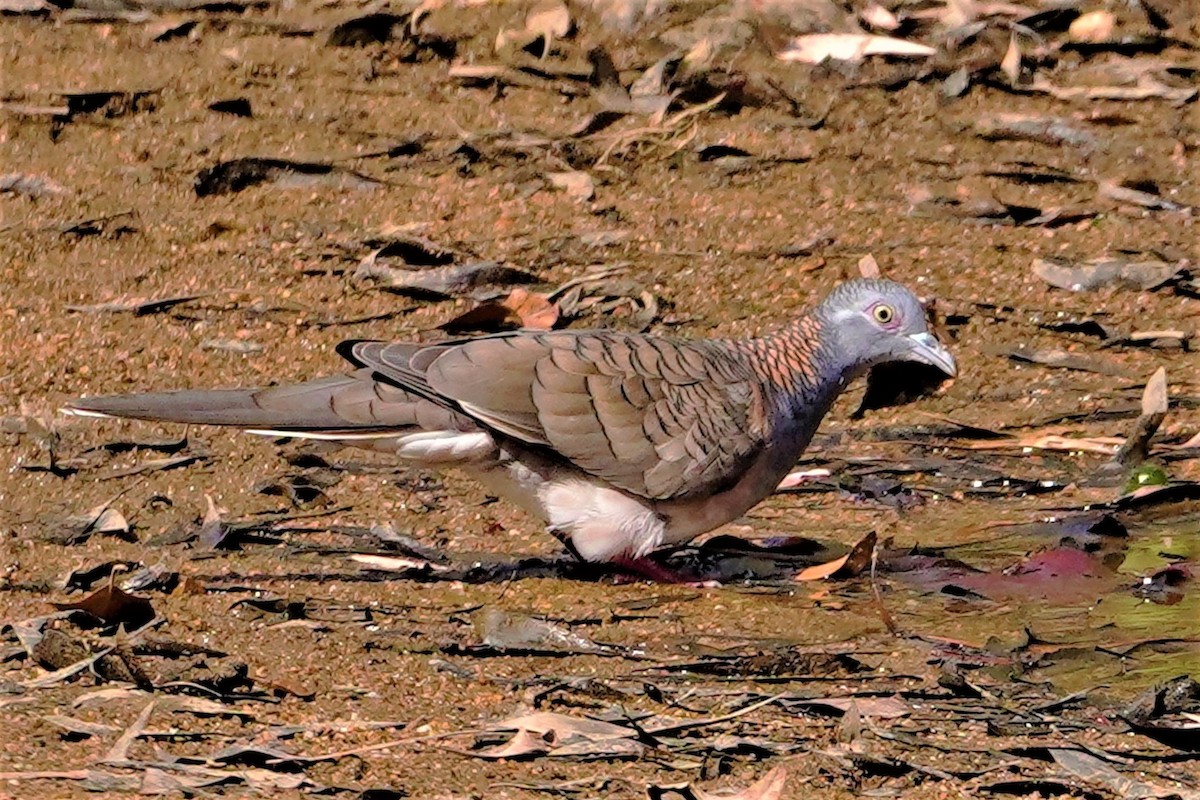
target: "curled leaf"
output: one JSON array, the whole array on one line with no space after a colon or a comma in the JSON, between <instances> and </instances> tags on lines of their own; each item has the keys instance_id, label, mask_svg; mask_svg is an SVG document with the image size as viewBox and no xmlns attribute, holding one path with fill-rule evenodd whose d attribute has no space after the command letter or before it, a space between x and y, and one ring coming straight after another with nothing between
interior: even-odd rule
<instances>
[{"instance_id":1,"label":"curled leaf","mask_svg":"<svg viewBox=\"0 0 1200 800\"><path fill-rule=\"evenodd\" d=\"M502 300L485 302L439 326L442 330L455 333L471 331L497 331L519 328L538 330L551 330L559 320L559 309L557 303L550 301L547 296L516 287Z\"/></svg>"}]
</instances>

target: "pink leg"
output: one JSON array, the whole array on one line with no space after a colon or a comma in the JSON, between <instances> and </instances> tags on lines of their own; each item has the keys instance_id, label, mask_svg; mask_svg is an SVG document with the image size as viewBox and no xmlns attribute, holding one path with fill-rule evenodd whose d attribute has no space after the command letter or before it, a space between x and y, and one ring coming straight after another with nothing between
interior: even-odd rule
<instances>
[{"instance_id":1,"label":"pink leg","mask_svg":"<svg viewBox=\"0 0 1200 800\"><path fill-rule=\"evenodd\" d=\"M720 588L720 581L697 581L682 573L662 565L648 557L634 558L626 556L619 556L612 559L612 563L629 574L625 576L618 576L618 582L623 577L630 581L640 578L656 583L684 585L696 588Z\"/></svg>"}]
</instances>

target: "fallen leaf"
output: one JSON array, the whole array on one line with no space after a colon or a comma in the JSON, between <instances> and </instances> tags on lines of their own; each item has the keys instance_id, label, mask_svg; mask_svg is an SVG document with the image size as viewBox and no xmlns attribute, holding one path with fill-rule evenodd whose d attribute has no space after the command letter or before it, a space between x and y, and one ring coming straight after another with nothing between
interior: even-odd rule
<instances>
[{"instance_id":1,"label":"fallen leaf","mask_svg":"<svg viewBox=\"0 0 1200 800\"><path fill-rule=\"evenodd\" d=\"M515 730L514 735L504 743L493 747L470 751L458 751L464 754L487 759L518 758L539 755L585 757L639 757L646 748L643 744L634 740L638 733L634 729L601 721L574 717L553 712L531 712L506 719L489 727L490 731Z\"/></svg>"},{"instance_id":2,"label":"fallen leaf","mask_svg":"<svg viewBox=\"0 0 1200 800\"><path fill-rule=\"evenodd\" d=\"M1099 139L1089 131L1069 119L1053 116L1010 113L1001 113L984 117L974 122L976 136L991 141L1005 140L1030 141L1059 146L1064 145L1088 148L1099 147Z\"/></svg>"},{"instance_id":3,"label":"fallen leaf","mask_svg":"<svg viewBox=\"0 0 1200 800\"><path fill-rule=\"evenodd\" d=\"M243 355L247 355L262 352L266 347L258 342L242 339L210 339L201 341L199 346L201 350L211 350L228 352Z\"/></svg>"},{"instance_id":4,"label":"fallen leaf","mask_svg":"<svg viewBox=\"0 0 1200 800\"><path fill-rule=\"evenodd\" d=\"M1011 360L1057 368L1096 373L1116 377L1131 377L1130 373L1118 364L1101 360L1093 356L1079 354L1056 348L1032 350L1020 348L1009 350L1007 355Z\"/></svg>"},{"instance_id":5,"label":"fallen leaf","mask_svg":"<svg viewBox=\"0 0 1200 800\"><path fill-rule=\"evenodd\" d=\"M62 541L73 544L84 541L95 533L114 535L124 538L130 538L130 525L122 513L107 504L103 504L93 508L84 514L72 515L63 521L64 532L58 538Z\"/></svg>"},{"instance_id":6,"label":"fallen leaf","mask_svg":"<svg viewBox=\"0 0 1200 800\"><path fill-rule=\"evenodd\" d=\"M858 267L861 277L867 279L878 279L882 277L880 268L875 258L872 254L868 253L858 260Z\"/></svg>"},{"instance_id":7,"label":"fallen leaf","mask_svg":"<svg viewBox=\"0 0 1200 800\"><path fill-rule=\"evenodd\" d=\"M433 564L426 560L417 558L354 553L347 556L350 560L375 570L397 572L405 572L410 570L433 571L445 571L447 567Z\"/></svg>"},{"instance_id":8,"label":"fallen leaf","mask_svg":"<svg viewBox=\"0 0 1200 800\"><path fill-rule=\"evenodd\" d=\"M492 261L475 261L459 264L450 263L436 266L394 267L379 261L391 247L374 251L362 260L353 274L355 280L370 279L386 290L415 296L452 297L461 296L482 288L534 282L538 280L537 275Z\"/></svg>"},{"instance_id":9,"label":"fallen leaf","mask_svg":"<svg viewBox=\"0 0 1200 800\"><path fill-rule=\"evenodd\" d=\"M6 192L36 198L68 194L69 190L60 184L46 177L32 174L10 173L0 175L0 194Z\"/></svg>"},{"instance_id":10,"label":"fallen leaf","mask_svg":"<svg viewBox=\"0 0 1200 800\"><path fill-rule=\"evenodd\" d=\"M877 30L894 31L900 27L901 23L894 13L876 2L870 2L860 10L859 17L867 26Z\"/></svg>"},{"instance_id":11,"label":"fallen leaf","mask_svg":"<svg viewBox=\"0 0 1200 800\"><path fill-rule=\"evenodd\" d=\"M595 194L595 185L593 179L587 172L576 170L572 171L547 173L547 177L552 186L562 191L574 199L582 201L591 200Z\"/></svg>"},{"instance_id":12,"label":"fallen leaf","mask_svg":"<svg viewBox=\"0 0 1200 800\"><path fill-rule=\"evenodd\" d=\"M601 653L615 650L596 643L564 626L528 616L508 613L496 608L487 608L475 622L483 645L502 651L548 653Z\"/></svg>"},{"instance_id":13,"label":"fallen leaf","mask_svg":"<svg viewBox=\"0 0 1200 800\"><path fill-rule=\"evenodd\" d=\"M122 733L102 758L102 761L111 764L123 764L128 761L128 752L130 748L142 734L156 706L157 701L152 699L143 708L135 720Z\"/></svg>"},{"instance_id":14,"label":"fallen leaf","mask_svg":"<svg viewBox=\"0 0 1200 800\"><path fill-rule=\"evenodd\" d=\"M134 298L89 305L69 305L65 307L67 311L79 313L131 313L138 317L168 311L176 306L188 303L209 296L210 292L200 294L182 295L148 299L144 298Z\"/></svg>"},{"instance_id":15,"label":"fallen leaf","mask_svg":"<svg viewBox=\"0 0 1200 800\"><path fill-rule=\"evenodd\" d=\"M189 713L202 717L240 718L246 720L251 720L256 717L251 713L207 698L182 695L177 695L167 700L167 707L169 711Z\"/></svg>"},{"instance_id":16,"label":"fallen leaf","mask_svg":"<svg viewBox=\"0 0 1200 800\"><path fill-rule=\"evenodd\" d=\"M1167 413L1169 402L1167 376L1165 367L1161 367L1156 370L1148 381L1144 389L1142 399L1142 415L1163 414Z\"/></svg>"},{"instance_id":17,"label":"fallen leaf","mask_svg":"<svg viewBox=\"0 0 1200 800\"><path fill-rule=\"evenodd\" d=\"M1023 90L1045 93L1062 100L1111 100L1134 101L1154 99L1164 99L1176 104L1187 103L1194 99L1200 92L1197 88L1177 88L1166 85L1151 75L1138 75L1136 84L1132 86L1121 85L1064 87L1053 84L1045 77L1037 76L1028 84L1023 85Z\"/></svg>"},{"instance_id":18,"label":"fallen leaf","mask_svg":"<svg viewBox=\"0 0 1200 800\"><path fill-rule=\"evenodd\" d=\"M1010 85L1016 86L1019 81L1021 70L1022 56L1016 33L1012 31L1006 53L1001 62L1000 68L1003 73L1008 79Z\"/></svg>"},{"instance_id":19,"label":"fallen leaf","mask_svg":"<svg viewBox=\"0 0 1200 800\"><path fill-rule=\"evenodd\" d=\"M149 692L144 690L130 687L113 687L102 689L94 690L78 696L72 702L72 707L79 708L95 705L109 705L119 700L134 699L152 696Z\"/></svg>"},{"instance_id":20,"label":"fallen leaf","mask_svg":"<svg viewBox=\"0 0 1200 800\"><path fill-rule=\"evenodd\" d=\"M1081 14L1071 22L1068 28L1068 37L1072 42L1089 43L1101 43L1111 39L1115 29L1116 19L1112 12L1105 10L1096 10Z\"/></svg>"},{"instance_id":21,"label":"fallen leaf","mask_svg":"<svg viewBox=\"0 0 1200 800\"><path fill-rule=\"evenodd\" d=\"M808 567L797 572L793 578L796 582L834 578L839 579L853 577L862 573L870 564L872 555L876 542L876 534L872 531L862 538L846 555L823 564Z\"/></svg>"},{"instance_id":22,"label":"fallen leaf","mask_svg":"<svg viewBox=\"0 0 1200 800\"><path fill-rule=\"evenodd\" d=\"M1190 210L1190 206L1168 200L1160 195L1156 187L1151 186L1146 188L1110 181L1099 181L1098 186L1098 195L1125 204L1132 205L1152 210L1183 211Z\"/></svg>"},{"instance_id":23,"label":"fallen leaf","mask_svg":"<svg viewBox=\"0 0 1200 800\"><path fill-rule=\"evenodd\" d=\"M1131 800L1141 800L1147 798L1180 798L1185 796L1178 788L1161 783L1153 784L1124 775L1107 763L1087 752L1071 748L1053 747L1049 751L1055 762L1061 767L1087 784L1106 788L1116 796Z\"/></svg>"},{"instance_id":24,"label":"fallen leaf","mask_svg":"<svg viewBox=\"0 0 1200 800\"><path fill-rule=\"evenodd\" d=\"M1056 434L1032 434L1027 436L967 442L960 444L964 448L974 450L985 450L1018 448L1034 450L1043 449L1061 451L1091 452L1112 456L1124 440L1117 437L1068 437Z\"/></svg>"},{"instance_id":25,"label":"fallen leaf","mask_svg":"<svg viewBox=\"0 0 1200 800\"><path fill-rule=\"evenodd\" d=\"M142 781L138 793L145 796L157 796L166 795L187 797L196 795L198 790L210 787L226 785L236 785L242 782L241 777L236 774L213 770L198 774L194 774L177 767L173 773L154 767L147 767L142 774Z\"/></svg>"},{"instance_id":26,"label":"fallen leaf","mask_svg":"<svg viewBox=\"0 0 1200 800\"><path fill-rule=\"evenodd\" d=\"M813 468L815 469L795 471L790 473L783 478L776 487L776 491L781 491L803 485L808 482L818 480L829 477L832 474L830 470L825 468Z\"/></svg>"},{"instance_id":27,"label":"fallen leaf","mask_svg":"<svg viewBox=\"0 0 1200 800\"><path fill-rule=\"evenodd\" d=\"M124 625L127 630L132 630L143 626L155 618L155 613L148 599L126 593L116 586L105 586L76 603L51 603L58 610L81 610L97 618L106 624Z\"/></svg>"},{"instance_id":28,"label":"fallen leaf","mask_svg":"<svg viewBox=\"0 0 1200 800\"><path fill-rule=\"evenodd\" d=\"M531 292L522 288L516 288L503 300L485 302L438 327L443 330L454 333L473 331L497 331L519 328L538 330L550 330L558 323L560 313L558 305L548 299L547 295Z\"/></svg>"},{"instance_id":29,"label":"fallen leaf","mask_svg":"<svg viewBox=\"0 0 1200 800\"><path fill-rule=\"evenodd\" d=\"M1118 467L1126 473L1133 468L1145 467L1150 451L1152 439L1165 419L1169 406L1169 394L1165 367L1159 367L1147 382L1143 391L1140 416L1133 422L1125 441L1114 456L1112 467ZM1127 491L1143 486L1152 475L1139 468L1129 479L1131 485L1127 487ZM1169 482L1164 473L1157 484L1165 484Z\"/></svg>"},{"instance_id":30,"label":"fallen leaf","mask_svg":"<svg viewBox=\"0 0 1200 800\"><path fill-rule=\"evenodd\" d=\"M526 29L532 32L555 38L561 38L566 36L571 32L572 24L569 9L561 0L542 0L527 13L525 21Z\"/></svg>"},{"instance_id":31,"label":"fallen leaf","mask_svg":"<svg viewBox=\"0 0 1200 800\"><path fill-rule=\"evenodd\" d=\"M1135 262L1119 259L1101 259L1084 263L1071 262L1064 259L1051 259L1035 258L1032 267L1034 274L1056 287L1074 292L1095 290L1110 285L1114 285L1143 290L1150 290L1163 286L1176 278L1181 271L1178 265L1160 261L1147 261Z\"/></svg>"},{"instance_id":32,"label":"fallen leaf","mask_svg":"<svg viewBox=\"0 0 1200 800\"><path fill-rule=\"evenodd\" d=\"M514 730L527 730L543 736L551 736L558 741L562 741L574 735L598 741L636 736L636 732L631 728L599 720L571 716L554 712L542 712L536 711L510 717L489 726L489 730L497 731Z\"/></svg>"},{"instance_id":33,"label":"fallen leaf","mask_svg":"<svg viewBox=\"0 0 1200 800\"><path fill-rule=\"evenodd\" d=\"M525 758L530 756L543 755L549 753L555 740L553 735L540 735L527 729L519 729L511 738L502 744L492 747L467 752L472 756L491 760Z\"/></svg>"},{"instance_id":34,"label":"fallen leaf","mask_svg":"<svg viewBox=\"0 0 1200 800\"><path fill-rule=\"evenodd\" d=\"M67 716L53 714L42 717L43 720L62 729L61 737L70 741L76 741L99 735L104 735L118 730L116 726L82 720Z\"/></svg>"},{"instance_id":35,"label":"fallen leaf","mask_svg":"<svg viewBox=\"0 0 1200 800\"><path fill-rule=\"evenodd\" d=\"M784 61L817 64L829 59L843 61L858 62L869 56L881 55L905 57L925 57L937 54L936 48L897 38L866 34L840 33L819 33L805 35L794 38L780 51L776 53L776 58Z\"/></svg>"}]
</instances>

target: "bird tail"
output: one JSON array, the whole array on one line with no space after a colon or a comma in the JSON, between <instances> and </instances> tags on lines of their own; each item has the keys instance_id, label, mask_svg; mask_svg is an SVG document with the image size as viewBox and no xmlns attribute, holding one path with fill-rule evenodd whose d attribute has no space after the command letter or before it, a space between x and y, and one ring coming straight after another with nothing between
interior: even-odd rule
<instances>
[{"instance_id":1,"label":"bird tail","mask_svg":"<svg viewBox=\"0 0 1200 800\"><path fill-rule=\"evenodd\" d=\"M210 390L186 390L80 398L70 402L62 411L76 416L132 418L153 421L238 427L264 433L284 433L315 438L345 439L357 436L391 435L416 423L416 398L401 390L393 390L383 397L374 382L357 373L345 375L323 378L295 385L261 388Z\"/></svg>"}]
</instances>

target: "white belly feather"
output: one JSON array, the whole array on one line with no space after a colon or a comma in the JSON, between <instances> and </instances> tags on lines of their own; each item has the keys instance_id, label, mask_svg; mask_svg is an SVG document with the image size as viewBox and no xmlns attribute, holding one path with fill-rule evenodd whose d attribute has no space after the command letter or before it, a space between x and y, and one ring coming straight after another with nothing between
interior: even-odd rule
<instances>
[{"instance_id":1,"label":"white belly feather","mask_svg":"<svg viewBox=\"0 0 1200 800\"><path fill-rule=\"evenodd\" d=\"M254 431L258 433L338 441L346 445L388 453L421 466L462 469L491 492L514 503L546 523L557 534L568 537L577 553L588 561L604 561L619 556L641 557L665 544L683 540L678 536L669 536L667 524L651 503L606 485L583 473L525 450L518 458L502 449L488 432L426 431L401 434L374 434L352 435L289 433L273 431Z\"/></svg>"}]
</instances>

